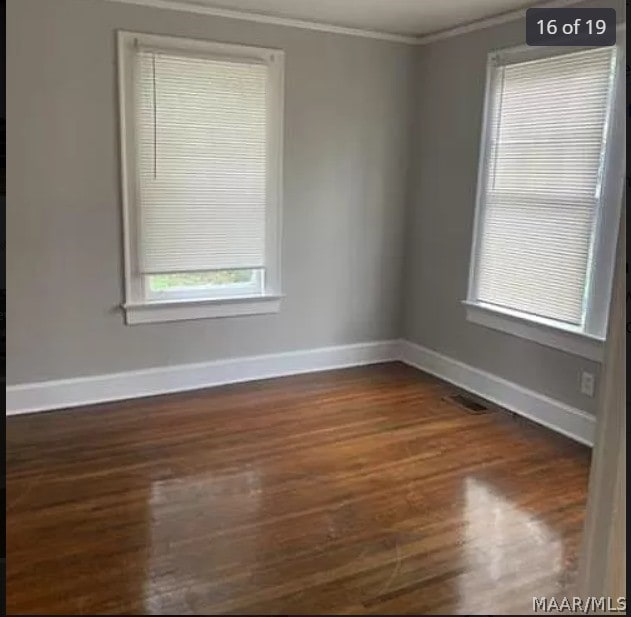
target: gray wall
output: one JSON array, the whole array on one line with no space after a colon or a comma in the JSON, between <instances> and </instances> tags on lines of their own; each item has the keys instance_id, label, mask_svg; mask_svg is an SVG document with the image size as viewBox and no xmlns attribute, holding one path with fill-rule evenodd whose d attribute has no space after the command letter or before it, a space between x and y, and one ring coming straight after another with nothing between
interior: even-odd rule
<instances>
[{"instance_id":1,"label":"gray wall","mask_svg":"<svg viewBox=\"0 0 631 617\"><path fill-rule=\"evenodd\" d=\"M591 412L596 401L579 394L579 373L584 369L599 373L594 363L467 322L461 300L465 298L471 241L486 57L489 49L524 43L523 22L515 22L455 37L418 48L380 41L91 0L9 0L7 8L8 207L7 214L7 383L12 384L383 339L400 336ZM115 53L115 29L121 28L286 49L285 161L283 253L283 284L286 297L278 315L125 326L119 306L122 300L122 261Z\"/></svg>"},{"instance_id":2,"label":"gray wall","mask_svg":"<svg viewBox=\"0 0 631 617\"><path fill-rule=\"evenodd\" d=\"M411 196L407 224L403 334L405 338L471 365L593 413L596 409L596 399L583 396L579 390L581 370L599 373L598 364L538 344L468 322L461 301L466 298L475 200L487 54L492 49L525 44L524 22L520 20L450 38L419 48L416 66L415 132ZM620 2L589 2L579 6L615 6L621 22L624 4Z\"/></svg>"},{"instance_id":3,"label":"gray wall","mask_svg":"<svg viewBox=\"0 0 631 617\"><path fill-rule=\"evenodd\" d=\"M410 107L414 48L401 44L92 0L9 0L7 8L8 151L7 384L12 384L185 363L237 356L392 338L399 334L403 223L406 198ZM283 284L286 295L280 314L127 326L118 307L122 300L122 259L115 51L115 30L119 28L286 49L285 160L283 239Z\"/></svg>"}]
</instances>

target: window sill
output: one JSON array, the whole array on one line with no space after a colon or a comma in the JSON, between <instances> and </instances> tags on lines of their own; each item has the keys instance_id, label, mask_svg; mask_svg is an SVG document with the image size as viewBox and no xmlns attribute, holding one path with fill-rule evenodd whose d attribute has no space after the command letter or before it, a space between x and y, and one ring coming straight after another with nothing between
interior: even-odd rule
<instances>
[{"instance_id":1,"label":"window sill","mask_svg":"<svg viewBox=\"0 0 631 617\"><path fill-rule=\"evenodd\" d=\"M467 320L480 325L503 332L598 362L603 362L604 340L595 336L576 331L570 327L566 328L561 327L533 319L529 319L485 304L468 301L464 301Z\"/></svg>"},{"instance_id":2,"label":"window sill","mask_svg":"<svg viewBox=\"0 0 631 617\"><path fill-rule=\"evenodd\" d=\"M128 325L147 323L239 316L273 313L279 312L282 295L258 295L245 297L195 300L170 300L148 301L141 303L126 303L123 307Z\"/></svg>"}]
</instances>

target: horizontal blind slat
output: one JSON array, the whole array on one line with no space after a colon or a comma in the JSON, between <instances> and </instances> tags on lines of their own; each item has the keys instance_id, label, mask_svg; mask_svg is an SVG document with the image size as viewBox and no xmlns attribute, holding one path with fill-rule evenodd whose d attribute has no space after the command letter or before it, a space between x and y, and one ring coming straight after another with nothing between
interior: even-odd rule
<instances>
[{"instance_id":1,"label":"horizontal blind slat","mask_svg":"<svg viewBox=\"0 0 631 617\"><path fill-rule=\"evenodd\" d=\"M136 55L136 103L138 187L140 210L140 270L145 273L157 273L264 267L267 160L267 67L260 63L250 63L164 53L140 51Z\"/></svg>"},{"instance_id":2,"label":"horizontal blind slat","mask_svg":"<svg viewBox=\"0 0 631 617\"><path fill-rule=\"evenodd\" d=\"M610 94L613 47L561 55L520 64L510 64L497 67L488 131L490 131L482 189L483 207L480 220L481 230L477 267L477 300L574 324L582 322L584 296L593 230L607 107Z\"/></svg>"}]
</instances>

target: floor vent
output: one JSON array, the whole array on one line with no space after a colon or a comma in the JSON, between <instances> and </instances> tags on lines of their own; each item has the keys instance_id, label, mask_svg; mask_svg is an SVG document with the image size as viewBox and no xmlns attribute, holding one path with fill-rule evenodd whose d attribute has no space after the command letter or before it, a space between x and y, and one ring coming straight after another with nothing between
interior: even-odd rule
<instances>
[{"instance_id":1,"label":"floor vent","mask_svg":"<svg viewBox=\"0 0 631 617\"><path fill-rule=\"evenodd\" d=\"M445 397L446 400L457 405L466 411L473 414L482 414L490 411L488 407L480 402L466 395L460 394L456 394Z\"/></svg>"}]
</instances>

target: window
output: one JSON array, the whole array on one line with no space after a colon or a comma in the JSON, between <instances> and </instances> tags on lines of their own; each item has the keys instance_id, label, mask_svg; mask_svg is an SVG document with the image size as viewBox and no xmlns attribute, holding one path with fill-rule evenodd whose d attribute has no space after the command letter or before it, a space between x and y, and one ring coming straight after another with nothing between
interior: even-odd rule
<instances>
[{"instance_id":1,"label":"window","mask_svg":"<svg viewBox=\"0 0 631 617\"><path fill-rule=\"evenodd\" d=\"M489 58L486 105L467 308L468 319L580 355L600 360L606 326L621 198L623 133L615 133L614 94L620 62L618 46L568 52L539 48L511 50L492 54Z\"/></svg>"},{"instance_id":2,"label":"window","mask_svg":"<svg viewBox=\"0 0 631 617\"><path fill-rule=\"evenodd\" d=\"M131 323L276 312L280 304L280 213L283 51L119 31L119 69L125 238L126 320Z\"/></svg>"}]
</instances>

